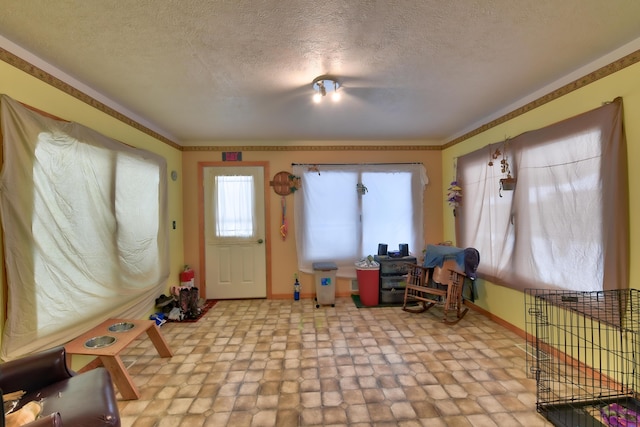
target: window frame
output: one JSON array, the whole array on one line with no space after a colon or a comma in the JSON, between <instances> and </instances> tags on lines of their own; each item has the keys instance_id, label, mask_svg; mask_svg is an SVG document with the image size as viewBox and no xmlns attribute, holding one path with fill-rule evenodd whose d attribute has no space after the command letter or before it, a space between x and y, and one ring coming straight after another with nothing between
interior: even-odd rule
<instances>
[{"instance_id":1,"label":"window frame","mask_svg":"<svg viewBox=\"0 0 640 427\"><path fill-rule=\"evenodd\" d=\"M365 173L411 173L411 186L410 191L412 202L411 222L414 232L410 241L397 243L407 243L411 252L420 253L424 246L424 190L428 180L424 166L420 163L400 163L396 164L328 164L319 165L293 164L293 174L300 179L300 184L295 194L295 208L296 240L299 271L313 273L312 262L335 262L338 267L338 276L356 278L355 262L365 256L377 254L377 243L394 243L390 242L376 242L375 247L363 248L361 211L362 207L362 197L375 197L368 188L361 188L358 195L358 185L368 185L359 178ZM349 254L340 256L333 252L333 248L328 249L321 256L313 257L307 245L313 233L326 237L325 233L315 220L310 220L309 210L317 210L319 205L314 197L318 191L310 188L310 180L322 180L323 174L338 172L354 174L359 179L350 179L348 183L334 183L323 190L327 199L325 217L333 213L330 206L336 206L335 192L339 191L347 197L353 193L353 199L345 203L354 209L342 213L342 218L347 217L345 221L353 225L353 239L347 238L346 243L354 246ZM342 203L339 207L344 208ZM344 248L339 248L337 252Z\"/></svg>"}]
</instances>

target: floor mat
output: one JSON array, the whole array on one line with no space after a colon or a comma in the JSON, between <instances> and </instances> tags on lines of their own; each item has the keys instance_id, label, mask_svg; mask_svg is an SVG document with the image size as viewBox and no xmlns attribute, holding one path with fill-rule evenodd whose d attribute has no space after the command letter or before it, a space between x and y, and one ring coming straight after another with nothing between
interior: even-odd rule
<instances>
[{"instance_id":1,"label":"floor mat","mask_svg":"<svg viewBox=\"0 0 640 427\"><path fill-rule=\"evenodd\" d=\"M379 303L378 305L374 306L367 306L363 304L362 303L359 295L351 295L353 301L357 308L372 308L395 307L401 307L403 306L403 302L397 303ZM414 301L415 302L410 302L406 305L408 306L414 306L418 304Z\"/></svg>"},{"instance_id":2,"label":"floor mat","mask_svg":"<svg viewBox=\"0 0 640 427\"><path fill-rule=\"evenodd\" d=\"M195 318L186 318L182 320L171 320L169 319L166 321L170 322L185 323L192 323L196 322L204 316L217 302L217 300L210 299L205 301L205 303L201 309L199 316Z\"/></svg>"}]
</instances>

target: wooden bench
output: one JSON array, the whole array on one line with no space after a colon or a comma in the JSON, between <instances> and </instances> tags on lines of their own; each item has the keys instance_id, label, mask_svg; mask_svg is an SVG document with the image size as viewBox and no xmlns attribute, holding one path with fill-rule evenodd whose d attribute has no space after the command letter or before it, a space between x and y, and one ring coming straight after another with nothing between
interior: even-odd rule
<instances>
[{"instance_id":1,"label":"wooden bench","mask_svg":"<svg viewBox=\"0 0 640 427\"><path fill-rule=\"evenodd\" d=\"M65 345L66 353L97 356L110 374L124 400L139 399L140 394L120 357L120 353L145 331L161 357L172 357L172 353L155 322L151 320L109 319L82 335L76 338ZM112 337L116 340L111 344L102 347L90 348L85 345L91 339L104 336ZM134 325L130 329L113 331L108 328L116 325Z\"/></svg>"}]
</instances>

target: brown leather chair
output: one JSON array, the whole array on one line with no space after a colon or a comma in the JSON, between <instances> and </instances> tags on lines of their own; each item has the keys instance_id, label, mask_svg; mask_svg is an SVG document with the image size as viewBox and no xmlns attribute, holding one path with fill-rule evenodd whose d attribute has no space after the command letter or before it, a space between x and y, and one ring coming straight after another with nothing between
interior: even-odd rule
<instances>
[{"instance_id":1,"label":"brown leather chair","mask_svg":"<svg viewBox=\"0 0 640 427\"><path fill-rule=\"evenodd\" d=\"M114 388L109 372L105 368L101 367L82 373L77 373L68 368L65 349L61 346L0 364L0 389L5 393L24 391L24 395L20 400L16 410L28 402L36 401L42 404L42 412L37 420L26 425L30 427L51 426L101 426L120 427L120 420ZM2 416L2 425L4 425L4 410Z\"/></svg>"}]
</instances>

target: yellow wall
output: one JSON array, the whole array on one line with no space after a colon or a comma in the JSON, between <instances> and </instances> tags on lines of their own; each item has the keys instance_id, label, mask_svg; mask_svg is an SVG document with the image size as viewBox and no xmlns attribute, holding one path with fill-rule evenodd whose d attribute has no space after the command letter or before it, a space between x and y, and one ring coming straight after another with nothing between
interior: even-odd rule
<instances>
[{"instance_id":1,"label":"yellow wall","mask_svg":"<svg viewBox=\"0 0 640 427\"><path fill-rule=\"evenodd\" d=\"M634 184L640 182L640 168L634 166L634 161L640 159L640 64L635 64L585 86L444 150L443 155L443 172L445 179L450 179L453 173L453 163L455 158L490 144L501 141L506 137L513 137L527 131L537 129L601 106L603 102L610 101L619 96L623 97L624 111L624 124L626 132L629 164L630 202L630 251L631 258L630 275L631 287L640 288L640 264L636 262L640 253L640 197L635 191ZM522 293L479 280L477 285L480 295L475 304L496 316L524 330L524 297ZM444 222L445 238L455 241L454 222L449 209L445 208Z\"/></svg>"},{"instance_id":2,"label":"yellow wall","mask_svg":"<svg viewBox=\"0 0 640 427\"><path fill-rule=\"evenodd\" d=\"M242 161L247 162L254 161L269 162L269 181L278 171L292 171L291 163L345 163L420 162L424 164L430 181L425 192L425 242L434 243L442 241L442 212L441 205L444 198L442 187L441 151L416 148L405 150L382 149L360 150L344 150L343 144L338 148L316 145L310 150L310 145L295 151L285 151L276 149L254 150L230 149L230 151L242 151ZM275 298L293 298L293 275L298 272L295 243L294 202L293 195L287 195L287 215L289 231L286 241L282 241L279 230L281 219L281 208L280 197L271 188L268 192L270 211L270 234L267 238L272 261L271 288L268 297ZM184 193L185 261L195 269L197 283L202 283L200 263L200 241L198 229L198 191L197 178L198 162L219 162L223 159L220 151L193 151L185 150L183 154ZM315 287L312 275L301 274L302 298L311 298ZM337 278L336 295L350 295L350 280ZM403 142L389 141L389 146L397 145ZM413 252L421 252L423 248L409 248ZM245 148L251 148L249 141Z\"/></svg>"},{"instance_id":3,"label":"yellow wall","mask_svg":"<svg viewBox=\"0 0 640 427\"><path fill-rule=\"evenodd\" d=\"M46 112L63 119L80 123L105 135L130 145L148 150L160 154L166 159L168 170L176 170L181 175L182 161L181 151L139 130L100 111L52 86L21 71L5 62L0 61L0 93L5 94L18 101ZM170 231L170 270L171 277L177 277L183 265L183 235L182 228ZM176 182L169 180L168 188L169 210L169 219L182 223L182 189L180 179ZM4 289L4 271L2 271L2 284L0 290ZM4 319L4 302L1 315ZM0 268L4 269L4 262ZM2 302L6 300L2 295ZM4 322L0 322L0 327Z\"/></svg>"},{"instance_id":4,"label":"yellow wall","mask_svg":"<svg viewBox=\"0 0 640 427\"><path fill-rule=\"evenodd\" d=\"M365 149L344 149L344 144L336 141L330 143L292 142L283 143L281 148L254 148L248 140L244 146L228 151L243 151L243 161L269 162L269 179L279 171L291 171L291 163L423 162L430 181L425 193L425 243L435 243L445 240L455 240L453 217L450 209L444 202L446 189L453 175L453 160L463 154L526 131L539 128L599 106L603 102L621 95L624 99L625 121L630 163L629 181L632 189L635 182L640 182L640 169L631 167L634 159L640 159L640 65L636 64L550 102L444 150L406 149L392 149L398 141L388 141L389 149L381 149L380 142L358 142L371 148ZM168 286L178 284L178 274L185 262L195 269L197 282L202 283L200 272L200 240L198 228L198 199L197 162L221 162L221 151L202 149L189 149L182 151L100 111L48 84L0 60L0 91L22 102L65 119L78 122L125 143L161 154L167 159L168 170L176 170L179 177L177 181L169 181L169 200L170 220L177 222L177 230L172 230L170 236L171 275ZM269 295L273 298L292 298L292 275L297 272L295 241L295 225L293 221L293 196L287 196L289 227L289 235L286 241L282 241L279 234L280 216L280 196L268 190L270 222L269 248L272 262ZM524 329L523 298L521 293L480 281L478 285L479 295L476 304L517 327ZM631 260L636 259L640 249L639 226L640 198L633 190L630 195L631 217ZM311 297L314 285L312 276L302 275L303 297ZM349 295L350 284L347 279L338 280L337 295ZM636 263L631 266L630 277L633 285L640 276L640 266ZM292 146L304 147L297 150L290 150ZM417 253L422 248L409 248Z\"/></svg>"},{"instance_id":5,"label":"yellow wall","mask_svg":"<svg viewBox=\"0 0 640 427\"><path fill-rule=\"evenodd\" d=\"M196 272L196 279L200 284L200 239L198 229L198 207L197 162L221 161L221 151L206 150L181 151L95 108L55 87L55 79L40 80L0 60L0 92L28 105L64 119L78 122L106 135L128 144L158 153L166 158L169 171L174 170L178 171L178 181L169 181L169 219L177 222L177 228L170 233L171 273L168 286L179 284L178 274L184 264L190 264ZM385 147L379 140L370 144L366 141L357 143L367 149L345 149L344 144L335 141L329 144L302 142L298 144L286 143L282 145L304 147L299 150L284 150L274 147L255 150L243 150L243 161L259 161L268 163L269 179L279 171L291 171L291 163L345 163L424 162L430 180L425 193L425 243L442 242L442 214L441 205L443 198L441 150L411 147L400 150L391 147L404 143L390 140ZM280 215L280 197L269 188L268 194L270 210L270 236L267 236L272 261L269 294L273 298L292 298L293 274L297 272L297 264L295 244L295 225L293 219L293 195L287 196L288 207L289 233L287 240L283 242L279 235ZM314 287L313 276L302 275L303 297L312 297ZM350 280L338 279L337 295L350 295ZM423 248L409 248L414 252L420 253Z\"/></svg>"}]
</instances>

